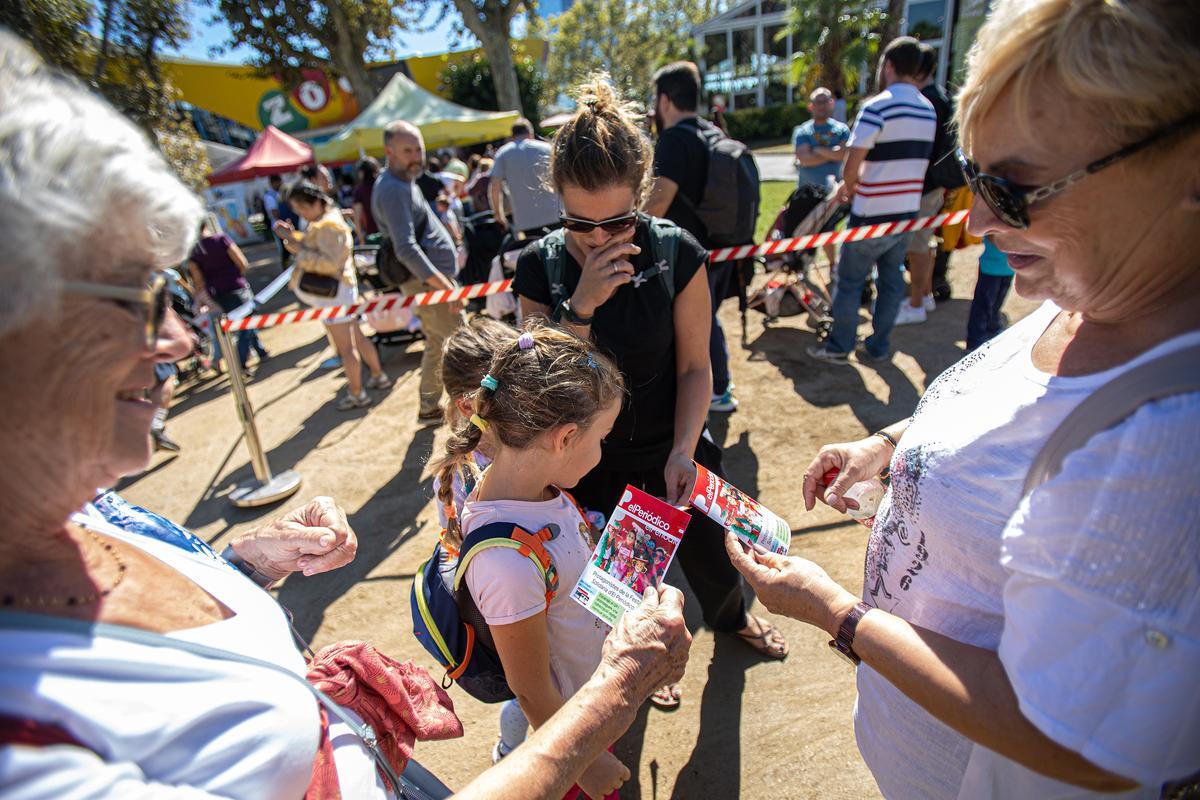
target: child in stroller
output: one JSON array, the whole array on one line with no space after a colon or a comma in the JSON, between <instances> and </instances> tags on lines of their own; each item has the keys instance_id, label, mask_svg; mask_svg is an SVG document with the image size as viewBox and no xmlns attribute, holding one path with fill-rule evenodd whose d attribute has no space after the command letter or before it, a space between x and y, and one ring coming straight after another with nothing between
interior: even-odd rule
<instances>
[{"instance_id":1,"label":"child in stroller","mask_svg":"<svg viewBox=\"0 0 1200 800\"><path fill-rule=\"evenodd\" d=\"M765 267L768 277L767 283L749 298L747 307L759 309L765 316L764 324L769 324L782 316L793 316L803 313L809 314L809 323L820 341L827 336L831 323L831 298L828 284L818 278L814 270L816 247L765 258ZM801 185L790 194L768 234L768 240L773 241L831 231L848 215L849 205L838 202L835 195L824 187L813 185Z\"/></svg>"}]
</instances>

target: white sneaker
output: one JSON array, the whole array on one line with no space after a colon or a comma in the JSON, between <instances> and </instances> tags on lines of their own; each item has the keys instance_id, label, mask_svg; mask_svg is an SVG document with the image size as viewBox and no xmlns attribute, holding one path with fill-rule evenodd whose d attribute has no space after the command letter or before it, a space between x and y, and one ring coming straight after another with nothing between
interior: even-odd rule
<instances>
[{"instance_id":1,"label":"white sneaker","mask_svg":"<svg viewBox=\"0 0 1200 800\"><path fill-rule=\"evenodd\" d=\"M933 294L923 296L923 308L928 313L936 310L936 303Z\"/></svg>"},{"instance_id":2,"label":"white sneaker","mask_svg":"<svg viewBox=\"0 0 1200 800\"><path fill-rule=\"evenodd\" d=\"M915 307L904 301L901 306L897 315L894 325L897 326L924 323L927 319L926 309L922 306Z\"/></svg>"}]
</instances>

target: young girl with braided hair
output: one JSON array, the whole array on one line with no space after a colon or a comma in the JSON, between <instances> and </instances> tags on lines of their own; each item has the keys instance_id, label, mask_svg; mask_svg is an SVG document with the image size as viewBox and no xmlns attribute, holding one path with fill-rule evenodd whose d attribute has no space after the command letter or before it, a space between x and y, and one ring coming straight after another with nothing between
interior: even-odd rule
<instances>
[{"instance_id":1,"label":"young girl with braided hair","mask_svg":"<svg viewBox=\"0 0 1200 800\"><path fill-rule=\"evenodd\" d=\"M526 556L507 547L481 550L468 564L464 582L487 625L511 688L529 722L539 727L587 681L599 663L607 627L570 597L570 591L588 563L593 544L584 515L566 491L599 463L602 443L622 407L623 381L614 363L578 336L534 320L518 338L500 344L474 397L471 415L453 426L444 457L435 465L439 504L453 504L453 478L483 446L494 459L467 497L459 517L448 519L445 539L455 547L474 529L496 522L511 523L530 532L550 531L545 547L553 561L559 589L548 602L545 580ZM612 796L631 772L607 751L581 775L578 788L595 800Z\"/></svg>"}]
</instances>

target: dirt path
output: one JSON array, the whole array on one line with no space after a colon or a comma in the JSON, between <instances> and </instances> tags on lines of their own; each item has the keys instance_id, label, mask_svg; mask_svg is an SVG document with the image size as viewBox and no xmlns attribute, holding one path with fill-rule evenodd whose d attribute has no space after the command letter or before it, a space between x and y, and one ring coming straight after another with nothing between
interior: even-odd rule
<instances>
[{"instance_id":1,"label":"dirt path","mask_svg":"<svg viewBox=\"0 0 1200 800\"><path fill-rule=\"evenodd\" d=\"M297 468L305 481L298 498L331 494L346 508L361 543L357 562L332 574L287 580L278 596L295 613L297 628L318 646L346 638L368 639L395 657L434 665L410 634L409 593L413 572L429 553L437 533L426 460L446 434L415 427L418 348L384 351L385 365L398 383L375 407L341 414L331 404L343 381L340 374L320 371L319 362L328 355L320 325L304 324L267 330L262 339L275 356L250 383L262 440L274 469ZM672 714L644 708L618 747L618 756L637 769L622 798L861 798L879 795L855 748L851 720L854 698L853 673L845 663L828 652L822 633L788 620L776 620L791 642L791 656L783 663L759 661L742 643L700 628L693 607L690 619L697 631L683 688L684 705ZM725 446L727 471L733 482L788 519L794 528L793 552L814 559L847 587L860 588L865 529L827 510L804 513L797 478L821 444L858 437L911 413L925 385L960 356L979 248L954 256L951 278L957 299L942 305L925 325L896 329L894 363L873 369L824 366L808 360L802 349L814 339L796 317L764 330L761 316L751 312L748 350L739 347L736 303L722 309L741 409L711 420L714 437ZM159 457L145 474L123 482L120 491L216 543L281 511L275 508L244 511L233 508L224 496L251 473L226 381L222 378L182 391L171 412L169 431L184 447L178 458ZM455 689L450 690L467 731L462 740L419 745L417 757L454 788L489 766L497 713ZM274 276L273 254L259 249L253 276L258 287ZM1034 307L1011 296L1006 311L1016 319ZM683 584L674 569L667 582Z\"/></svg>"}]
</instances>

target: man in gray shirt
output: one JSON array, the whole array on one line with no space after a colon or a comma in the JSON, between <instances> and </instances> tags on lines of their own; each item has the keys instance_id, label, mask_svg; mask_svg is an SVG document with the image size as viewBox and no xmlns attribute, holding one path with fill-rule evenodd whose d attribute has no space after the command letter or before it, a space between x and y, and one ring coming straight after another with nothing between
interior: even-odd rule
<instances>
[{"instance_id":1,"label":"man in gray shirt","mask_svg":"<svg viewBox=\"0 0 1200 800\"><path fill-rule=\"evenodd\" d=\"M489 197L498 224L507 230L508 224L501 210L503 189L507 187L513 218L513 233L521 233L528 237L540 237L549 229L558 228L560 209L558 198L546 184L550 169L551 148L549 144L534 138L532 125L527 119L519 118L512 126L513 139L497 152L491 174Z\"/></svg>"},{"instance_id":2,"label":"man in gray shirt","mask_svg":"<svg viewBox=\"0 0 1200 800\"><path fill-rule=\"evenodd\" d=\"M406 122L396 120L385 127L383 140L388 163L375 182L372 198L372 212L378 228L391 244L397 257L413 276L399 287L408 296L431 290L455 289L456 254L451 236L431 209L414 181L424 170L425 152L423 138L418 128ZM444 340L461 324L461 303L413 306L426 340L421 363L419 423L438 424L442 419L441 397L443 392L440 372Z\"/></svg>"}]
</instances>

